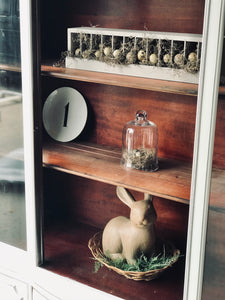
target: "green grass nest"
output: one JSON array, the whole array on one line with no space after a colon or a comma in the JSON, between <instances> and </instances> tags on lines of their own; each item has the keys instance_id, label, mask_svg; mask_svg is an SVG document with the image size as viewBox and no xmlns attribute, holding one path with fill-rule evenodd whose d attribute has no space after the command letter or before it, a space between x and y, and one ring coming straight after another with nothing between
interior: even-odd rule
<instances>
[{"instance_id":1,"label":"green grass nest","mask_svg":"<svg viewBox=\"0 0 225 300\"><path fill-rule=\"evenodd\" d=\"M172 256L167 256L165 252L163 254L159 254L159 255L148 258L143 254L138 258L136 264L132 265L121 259L115 260L113 260L107 257L103 256L102 255L102 260L110 266L112 266L120 269L124 271L141 272L148 272L146 271L161 269L169 265L174 261L174 257ZM93 258L96 260L95 263L95 273L98 272L99 268L103 266L104 266L103 263L98 260L99 259Z\"/></svg>"},{"instance_id":2,"label":"green grass nest","mask_svg":"<svg viewBox=\"0 0 225 300\"><path fill-rule=\"evenodd\" d=\"M99 272L98 271L100 267L105 266L110 269L130 279L137 280L144 280L148 281L153 279L157 277L169 267L173 265L178 259L180 255L180 251L174 247L171 243L166 243L162 244L160 241L160 248L161 250L157 252L158 254L148 258L142 254L134 265L129 264L124 260L113 260L105 256L101 248L101 244L102 232L97 232L89 241L88 247L91 251L95 261L95 272Z\"/></svg>"}]
</instances>

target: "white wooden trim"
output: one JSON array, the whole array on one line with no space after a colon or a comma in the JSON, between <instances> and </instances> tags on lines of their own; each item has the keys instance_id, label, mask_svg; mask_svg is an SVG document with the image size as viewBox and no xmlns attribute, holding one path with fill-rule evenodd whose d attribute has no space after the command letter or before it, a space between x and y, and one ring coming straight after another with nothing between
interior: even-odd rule
<instances>
[{"instance_id":1,"label":"white wooden trim","mask_svg":"<svg viewBox=\"0 0 225 300\"><path fill-rule=\"evenodd\" d=\"M93 34L102 35L126 37L150 38L153 39L163 39L167 40L184 41L197 42L201 41L202 37L200 34L182 33L163 32L155 31L136 30L118 29L107 28L93 27L72 27L74 28L69 28L67 29L68 39L68 50L71 50L71 39L70 35L74 33Z\"/></svg>"},{"instance_id":2,"label":"white wooden trim","mask_svg":"<svg viewBox=\"0 0 225 300\"><path fill-rule=\"evenodd\" d=\"M63 277L52 272L46 270L42 268L36 268L33 274L34 277L33 286L36 290L44 291L49 294L50 294L60 300L88 299L97 300L116 300L123 299L110 294L97 289L93 288L81 283L65 277Z\"/></svg>"},{"instance_id":3,"label":"white wooden trim","mask_svg":"<svg viewBox=\"0 0 225 300\"><path fill-rule=\"evenodd\" d=\"M185 274L184 300L193 300L201 299L204 264L208 209L208 205L210 189L211 172L216 118L218 95L218 90L220 75L221 61L223 41L224 25L224 10L225 4L224 0L206 0L205 7L205 12L203 36L203 45L202 49L200 77L198 96L197 112L194 155L193 165L190 207L188 233L187 254Z\"/></svg>"},{"instance_id":4,"label":"white wooden trim","mask_svg":"<svg viewBox=\"0 0 225 300\"><path fill-rule=\"evenodd\" d=\"M27 256L27 251L25 251L16 247L0 242L0 268L3 268L11 270L19 270L23 268L24 266L24 270L27 264L28 266L28 263L26 263L28 257Z\"/></svg>"},{"instance_id":5,"label":"white wooden trim","mask_svg":"<svg viewBox=\"0 0 225 300\"><path fill-rule=\"evenodd\" d=\"M30 260L32 261L35 266L37 258L35 214L35 210L34 169L34 152L33 117L33 69L32 46L32 19L31 0L20 0L20 27L21 49L22 83L23 109L23 119L24 125L23 129L24 135L25 178L25 186L26 208L27 249Z\"/></svg>"},{"instance_id":6,"label":"white wooden trim","mask_svg":"<svg viewBox=\"0 0 225 300\"><path fill-rule=\"evenodd\" d=\"M67 56L65 61L66 65L66 68L85 70L92 71L96 71L106 73L118 74L122 75L135 76L146 78L152 78L161 80L165 80L182 82L193 83L197 84L199 80L199 72L195 73L190 73L183 69L169 68L155 66L145 65L129 64L131 65L107 64L107 63L95 60L81 59L80 58Z\"/></svg>"},{"instance_id":7,"label":"white wooden trim","mask_svg":"<svg viewBox=\"0 0 225 300\"><path fill-rule=\"evenodd\" d=\"M31 0L20 0L20 29L21 51L22 88L23 116L24 153L25 175L26 224L27 240L27 251L18 248L4 243L0 242L0 266L7 269L20 271L22 269L28 271L30 270L31 266L35 266L37 261L36 241L35 208L34 185L34 158L33 135L33 86L32 82L33 78L32 57L32 53L31 14Z\"/></svg>"},{"instance_id":8,"label":"white wooden trim","mask_svg":"<svg viewBox=\"0 0 225 300\"><path fill-rule=\"evenodd\" d=\"M28 291L28 285L20 280L17 279L13 277L3 274L0 273L0 297L5 300L8 299L29 300Z\"/></svg>"}]
</instances>

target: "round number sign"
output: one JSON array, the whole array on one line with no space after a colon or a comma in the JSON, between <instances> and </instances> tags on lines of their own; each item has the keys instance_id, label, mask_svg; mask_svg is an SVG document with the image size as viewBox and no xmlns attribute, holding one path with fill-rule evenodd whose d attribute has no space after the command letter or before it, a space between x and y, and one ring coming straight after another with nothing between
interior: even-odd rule
<instances>
[{"instance_id":1,"label":"round number sign","mask_svg":"<svg viewBox=\"0 0 225 300\"><path fill-rule=\"evenodd\" d=\"M63 87L57 89L50 94L46 100L43 109L43 123L46 130L49 135L54 139L58 141L65 142L71 141L77 137L81 133L85 126L87 119L87 106L85 101L82 95L76 90L72 88L68 87Z\"/></svg>"}]
</instances>

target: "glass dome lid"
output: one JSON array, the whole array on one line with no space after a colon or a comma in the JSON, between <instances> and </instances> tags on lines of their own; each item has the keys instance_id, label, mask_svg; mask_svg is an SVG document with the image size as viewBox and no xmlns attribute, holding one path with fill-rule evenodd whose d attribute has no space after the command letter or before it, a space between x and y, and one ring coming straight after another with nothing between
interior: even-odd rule
<instances>
[{"instance_id":1,"label":"glass dome lid","mask_svg":"<svg viewBox=\"0 0 225 300\"><path fill-rule=\"evenodd\" d=\"M158 130L157 125L147 119L147 114L145 110L138 110L135 114L135 120L130 121L124 126L122 136L122 152L121 165L126 168L128 168L146 171L154 171L158 170L158 158L157 154L158 148Z\"/></svg>"}]
</instances>

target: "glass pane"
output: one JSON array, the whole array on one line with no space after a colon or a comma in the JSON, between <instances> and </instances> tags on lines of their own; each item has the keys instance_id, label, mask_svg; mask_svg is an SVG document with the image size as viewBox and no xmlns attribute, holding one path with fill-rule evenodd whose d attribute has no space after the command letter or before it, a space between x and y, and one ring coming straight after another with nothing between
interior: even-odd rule
<instances>
[{"instance_id":1,"label":"glass pane","mask_svg":"<svg viewBox=\"0 0 225 300\"><path fill-rule=\"evenodd\" d=\"M18 0L0 0L0 241L26 250L26 227L25 204L24 162L23 149L23 128L22 103L21 82L20 59L20 37L19 16L18 9L19 5Z\"/></svg>"},{"instance_id":2,"label":"glass pane","mask_svg":"<svg viewBox=\"0 0 225 300\"><path fill-rule=\"evenodd\" d=\"M216 126L213 160L213 167L211 179L211 191L209 205L208 223L207 234L206 253L204 271L202 300L221 299L225 299L225 117L225 67L225 48L224 46L223 56L220 93L218 103Z\"/></svg>"}]
</instances>

